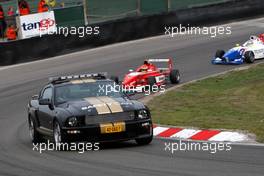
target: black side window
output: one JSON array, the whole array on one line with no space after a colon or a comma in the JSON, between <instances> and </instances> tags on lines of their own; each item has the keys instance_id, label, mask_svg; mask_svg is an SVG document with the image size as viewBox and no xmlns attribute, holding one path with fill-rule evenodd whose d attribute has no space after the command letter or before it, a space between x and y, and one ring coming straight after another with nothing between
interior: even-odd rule
<instances>
[{"instance_id":1,"label":"black side window","mask_svg":"<svg viewBox=\"0 0 264 176\"><path fill-rule=\"evenodd\" d=\"M52 97L52 89L53 88L49 87L47 88L43 91L42 98L43 99L50 99L51 101Z\"/></svg>"}]
</instances>

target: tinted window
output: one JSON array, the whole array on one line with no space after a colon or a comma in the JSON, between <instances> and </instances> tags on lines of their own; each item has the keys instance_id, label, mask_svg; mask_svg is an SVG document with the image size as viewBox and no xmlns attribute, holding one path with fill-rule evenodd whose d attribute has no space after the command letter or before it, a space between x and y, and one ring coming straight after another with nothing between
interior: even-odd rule
<instances>
[{"instance_id":1,"label":"tinted window","mask_svg":"<svg viewBox=\"0 0 264 176\"><path fill-rule=\"evenodd\" d=\"M50 99L51 101L52 97L52 88L48 87L50 88L46 88L43 93L42 95L42 99Z\"/></svg>"}]
</instances>

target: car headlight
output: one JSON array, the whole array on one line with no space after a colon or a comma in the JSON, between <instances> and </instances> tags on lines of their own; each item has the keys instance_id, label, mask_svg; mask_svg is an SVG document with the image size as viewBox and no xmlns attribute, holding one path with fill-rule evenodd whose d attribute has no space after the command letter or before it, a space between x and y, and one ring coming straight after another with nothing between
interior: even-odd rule
<instances>
[{"instance_id":1,"label":"car headlight","mask_svg":"<svg viewBox=\"0 0 264 176\"><path fill-rule=\"evenodd\" d=\"M78 123L78 121L76 117L70 117L68 120L68 125L71 127L76 127Z\"/></svg>"},{"instance_id":2,"label":"car headlight","mask_svg":"<svg viewBox=\"0 0 264 176\"><path fill-rule=\"evenodd\" d=\"M140 119L144 119L148 118L148 114L147 110L139 110L138 113L138 118Z\"/></svg>"}]
</instances>

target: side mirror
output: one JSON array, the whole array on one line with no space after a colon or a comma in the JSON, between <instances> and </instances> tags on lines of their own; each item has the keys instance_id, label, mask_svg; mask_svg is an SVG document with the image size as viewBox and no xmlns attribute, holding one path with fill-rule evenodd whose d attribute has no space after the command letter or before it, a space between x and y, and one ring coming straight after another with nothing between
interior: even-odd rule
<instances>
[{"instance_id":1,"label":"side mirror","mask_svg":"<svg viewBox=\"0 0 264 176\"><path fill-rule=\"evenodd\" d=\"M52 104L50 99L39 99L39 105L51 105Z\"/></svg>"},{"instance_id":2,"label":"side mirror","mask_svg":"<svg viewBox=\"0 0 264 176\"><path fill-rule=\"evenodd\" d=\"M134 70L133 69L129 69L129 72L133 72Z\"/></svg>"}]
</instances>

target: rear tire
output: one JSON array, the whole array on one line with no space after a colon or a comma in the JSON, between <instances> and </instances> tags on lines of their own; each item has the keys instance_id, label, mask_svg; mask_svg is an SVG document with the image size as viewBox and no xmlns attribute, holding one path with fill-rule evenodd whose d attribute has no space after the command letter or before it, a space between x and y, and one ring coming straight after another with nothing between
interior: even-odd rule
<instances>
[{"instance_id":1,"label":"rear tire","mask_svg":"<svg viewBox=\"0 0 264 176\"><path fill-rule=\"evenodd\" d=\"M29 134L32 141L32 143L36 144L42 142L43 139L41 135L37 130L37 124L33 118L31 117L30 116L28 120L29 126Z\"/></svg>"},{"instance_id":2,"label":"rear tire","mask_svg":"<svg viewBox=\"0 0 264 176\"><path fill-rule=\"evenodd\" d=\"M225 53L225 51L221 50L217 50L215 56L215 58L221 58L222 59Z\"/></svg>"},{"instance_id":3,"label":"rear tire","mask_svg":"<svg viewBox=\"0 0 264 176\"><path fill-rule=\"evenodd\" d=\"M245 58L245 62L248 63L254 63L255 59L254 53L251 51L247 51L244 56Z\"/></svg>"},{"instance_id":4,"label":"rear tire","mask_svg":"<svg viewBox=\"0 0 264 176\"><path fill-rule=\"evenodd\" d=\"M170 80L172 84L178 84L180 81L180 75L179 70L172 70L170 74Z\"/></svg>"}]
</instances>

